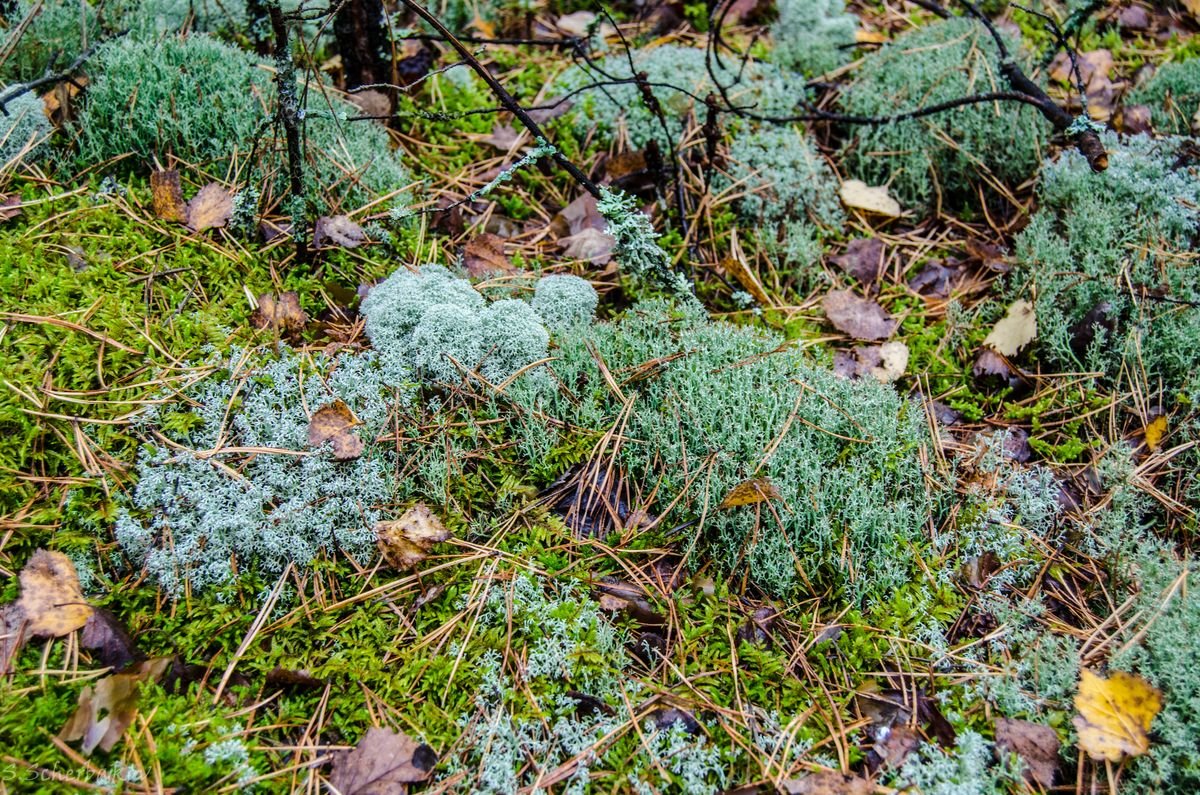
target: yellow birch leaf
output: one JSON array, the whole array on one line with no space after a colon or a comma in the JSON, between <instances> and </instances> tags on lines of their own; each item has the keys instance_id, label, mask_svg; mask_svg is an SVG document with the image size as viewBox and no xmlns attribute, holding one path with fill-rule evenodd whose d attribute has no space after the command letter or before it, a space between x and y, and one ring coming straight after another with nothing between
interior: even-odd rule
<instances>
[{"instance_id":1,"label":"yellow birch leaf","mask_svg":"<svg viewBox=\"0 0 1200 795\"><path fill-rule=\"evenodd\" d=\"M1168 421L1166 416L1163 415L1156 418L1144 427L1144 437L1147 448L1152 451L1157 451L1168 429Z\"/></svg>"},{"instance_id":2,"label":"yellow birch leaf","mask_svg":"<svg viewBox=\"0 0 1200 795\"><path fill-rule=\"evenodd\" d=\"M1149 729L1162 704L1161 693L1144 679L1134 674L1118 671L1106 679L1084 667L1081 671L1079 690L1075 698L1075 705L1079 714L1073 720L1079 736L1079 746L1094 760L1106 760L1117 762L1126 757L1144 755L1149 749Z\"/></svg>"},{"instance_id":3,"label":"yellow birch leaf","mask_svg":"<svg viewBox=\"0 0 1200 795\"><path fill-rule=\"evenodd\" d=\"M755 504L771 500L777 500L782 497L776 488L767 477L759 477L744 481L733 487L720 504L719 508L724 509Z\"/></svg>"}]
</instances>

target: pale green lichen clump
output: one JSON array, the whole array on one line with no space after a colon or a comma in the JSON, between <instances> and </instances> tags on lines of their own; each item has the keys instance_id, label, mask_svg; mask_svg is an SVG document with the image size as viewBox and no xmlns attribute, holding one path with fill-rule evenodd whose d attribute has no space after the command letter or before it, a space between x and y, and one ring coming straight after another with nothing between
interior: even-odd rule
<instances>
[{"instance_id":1,"label":"pale green lichen clump","mask_svg":"<svg viewBox=\"0 0 1200 795\"><path fill-rule=\"evenodd\" d=\"M1049 131L1037 112L1021 102L991 102L975 104L916 119L878 125L855 125L848 163L853 174L871 184L890 183L894 195L908 205L929 205L952 196L962 196L989 176L1014 185L1032 175L1043 155L1044 142ZM973 19L959 18L935 22L906 33L865 58L855 78L842 94L842 111L853 115L884 117L975 94L1009 89L998 70L997 48L984 27ZM1011 54L1020 55L1020 41L1007 36L1006 44Z\"/></svg>"},{"instance_id":2,"label":"pale green lichen clump","mask_svg":"<svg viewBox=\"0 0 1200 795\"><path fill-rule=\"evenodd\" d=\"M1126 106L1144 104L1150 107L1152 124L1157 132L1185 135L1196 129L1200 129L1200 58L1193 58L1184 62L1164 64L1147 82L1130 93L1125 102Z\"/></svg>"},{"instance_id":3,"label":"pale green lichen clump","mask_svg":"<svg viewBox=\"0 0 1200 795\"><path fill-rule=\"evenodd\" d=\"M577 428L608 430L622 409L595 363L601 359L610 372L631 372L651 361L665 362L640 379L622 387L633 402L618 460L633 482L655 485L659 507L675 505L667 524L702 518L696 530L703 551L727 567L746 572L753 583L769 593L785 594L801 586L832 586L854 599L878 599L908 578L913 543L921 536L930 506L920 462L920 449L927 439L922 411L879 383L845 381L812 364L777 337L706 320L697 308L675 315L662 304L650 304L628 311L622 320L559 336L553 377L514 385L512 396L530 410L515 418L514 434L542 443L545 458L557 442L556 432L533 418L544 415ZM750 477L768 477L782 495L775 507L716 509L728 491Z\"/></svg>"},{"instance_id":4,"label":"pale green lichen clump","mask_svg":"<svg viewBox=\"0 0 1200 795\"><path fill-rule=\"evenodd\" d=\"M774 45L771 56L775 64L811 75L819 75L831 71L848 60L854 48L858 18L846 10L844 0L780 0L777 4L778 18L771 26L770 30Z\"/></svg>"},{"instance_id":5,"label":"pale green lichen clump","mask_svg":"<svg viewBox=\"0 0 1200 795\"><path fill-rule=\"evenodd\" d=\"M17 166L22 162L29 162L35 159L44 148L52 128L43 110L42 102L34 92L27 92L8 102L5 108L7 115L0 115L0 168ZM17 87L0 87L0 93L4 93Z\"/></svg>"}]
</instances>

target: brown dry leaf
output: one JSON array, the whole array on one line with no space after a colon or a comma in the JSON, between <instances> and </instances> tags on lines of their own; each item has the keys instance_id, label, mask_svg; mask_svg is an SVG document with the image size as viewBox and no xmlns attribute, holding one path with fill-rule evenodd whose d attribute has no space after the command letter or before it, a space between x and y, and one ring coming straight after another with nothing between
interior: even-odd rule
<instances>
[{"instance_id":1,"label":"brown dry leaf","mask_svg":"<svg viewBox=\"0 0 1200 795\"><path fill-rule=\"evenodd\" d=\"M516 270L504 252L505 239L493 233L485 232L467 242L463 249L463 265L472 278L481 278L498 273L510 273Z\"/></svg>"},{"instance_id":2,"label":"brown dry leaf","mask_svg":"<svg viewBox=\"0 0 1200 795\"><path fill-rule=\"evenodd\" d=\"M84 627L93 610L85 601L74 565L63 553L37 549L20 573L21 594L17 604L23 612L28 636L59 637Z\"/></svg>"},{"instance_id":3,"label":"brown dry leaf","mask_svg":"<svg viewBox=\"0 0 1200 795\"><path fill-rule=\"evenodd\" d=\"M139 657L138 652L131 636L121 621L110 611L104 608L95 608L88 618L81 634L80 641L82 647L96 653L96 657L103 666L119 671Z\"/></svg>"},{"instance_id":4,"label":"brown dry leaf","mask_svg":"<svg viewBox=\"0 0 1200 795\"><path fill-rule=\"evenodd\" d=\"M427 505L419 503L406 510L398 519L379 523L374 527L379 549L387 563L397 569L409 569L423 561L434 544L448 540L452 535Z\"/></svg>"},{"instance_id":5,"label":"brown dry leaf","mask_svg":"<svg viewBox=\"0 0 1200 795\"><path fill-rule=\"evenodd\" d=\"M565 256L571 259L586 260L596 265L606 265L612 260L615 243L615 238L605 231L589 227L573 235L560 238L558 242Z\"/></svg>"},{"instance_id":6,"label":"brown dry leaf","mask_svg":"<svg viewBox=\"0 0 1200 795\"><path fill-rule=\"evenodd\" d=\"M874 301L860 297L848 290L832 290L822 299L822 306L827 318L834 327L856 339L870 341L886 340L895 332L898 326L898 321L885 311L879 304Z\"/></svg>"},{"instance_id":7,"label":"brown dry leaf","mask_svg":"<svg viewBox=\"0 0 1200 795\"><path fill-rule=\"evenodd\" d=\"M781 494L768 477L756 477L744 481L734 486L724 498L718 507L724 509L755 504L773 500L781 500Z\"/></svg>"},{"instance_id":8,"label":"brown dry leaf","mask_svg":"<svg viewBox=\"0 0 1200 795\"><path fill-rule=\"evenodd\" d=\"M1002 752L1015 754L1023 761L1026 780L1048 791L1053 785L1058 765L1060 742L1054 729L1048 726L1027 721L999 718L996 723L996 746Z\"/></svg>"},{"instance_id":9,"label":"brown dry leaf","mask_svg":"<svg viewBox=\"0 0 1200 795\"><path fill-rule=\"evenodd\" d=\"M1032 304L1023 299L1019 299L1010 306L1005 317L1000 320L984 340L983 344L1006 357L1013 357L1028 344L1037 338L1037 327L1035 310Z\"/></svg>"},{"instance_id":10,"label":"brown dry leaf","mask_svg":"<svg viewBox=\"0 0 1200 795\"><path fill-rule=\"evenodd\" d=\"M849 242L846 251L842 254L830 257L830 261L857 280L861 285L873 286L881 274L885 258L885 249L883 241L877 238L859 238Z\"/></svg>"},{"instance_id":11,"label":"brown dry leaf","mask_svg":"<svg viewBox=\"0 0 1200 795\"><path fill-rule=\"evenodd\" d=\"M1195 20L1200 21L1200 0L1181 0L1183 7Z\"/></svg>"},{"instance_id":12,"label":"brown dry leaf","mask_svg":"<svg viewBox=\"0 0 1200 795\"><path fill-rule=\"evenodd\" d=\"M307 435L308 444L313 447L319 447L328 442L332 442L333 458L339 461L353 460L362 455L365 445L353 429L361 423L344 401L337 399L331 403L318 409L311 417Z\"/></svg>"},{"instance_id":13,"label":"brown dry leaf","mask_svg":"<svg viewBox=\"0 0 1200 795\"><path fill-rule=\"evenodd\" d=\"M60 731L59 739L69 742L82 740L81 748L86 755L98 747L106 753L112 750L136 717L139 689L142 684L160 681L174 658L162 657L142 662L126 672L107 676L97 681L95 685L84 687L80 694L77 710Z\"/></svg>"},{"instance_id":14,"label":"brown dry leaf","mask_svg":"<svg viewBox=\"0 0 1200 795\"><path fill-rule=\"evenodd\" d=\"M19 216L22 212L22 204L21 197L17 194L0 194L0 221L6 221Z\"/></svg>"},{"instance_id":15,"label":"brown dry leaf","mask_svg":"<svg viewBox=\"0 0 1200 795\"><path fill-rule=\"evenodd\" d=\"M233 195L224 187L216 183L209 183L201 188L187 204L187 227L195 232L203 231L212 228L223 228L233 213Z\"/></svg>"},{"instance_id":16,"label":"brown dry leaf","mask_svg":"<svg viewBox=\"0 0 1200 795\"><path fill-rule=\"evenodd\" d=\"M437 761L437 756L429 746L419 743L403 733L381 728L370 728L353 749L338 755L334 761L329 784L342 795L393 795L408 792L408 784L426 781Z\"/></svg>"},{"instance_id":17,"label":"brown dry leaf","mask_svg":"<svg viewBox=\"0 0 1200 795\"><path fill-rule=\"evenodd\" d=\"M152 206L155 216L162 220L180 223L186 222L187 218L188 205L183 198L179 171L175 169L156 170L151 173L150 179L152 194Z\"/></svg>"},{"instance_id":18,"label":"brown dry leaf","mask_svg":"<svg viewBox=\"0 0 1200 795\"><path fill-rule=\"evenodd\" d=\"M888 193L886 186L872 187L859 180L847 180L842 185L840 191L841 200L846 207L890 218L898 218L902 213L901 205Z\"/></svg>"},{"instance_id":19,"label":"brown dry leaf","mask_svg":"<svg viewBox=\"0 0 1200 795\"><path fill-rule=\"evenodd\" d=\"M607 223L597 208L597 200L588 193L583 193L560 210L551 221L551 228L555 235L561 238L571 235L575 235L588 228L604 231L607 227Z\"/></svg>"},{"instance_id":20,"label":"brown dry leaf","mask_svg":"<svg viewBox=\"0 0 1200 795\"><path fill-rule=\"evenodd\" d=\"M497 122L493 127L491 133L486 137L481 139L481 143L485 143L506 154L516 145L521 138L523 130L518 130L511 124Z\"/></svg>"},{"instance_id":21,"label":"brown dry leaf","mask_svg":"<svg viewBox=\"0 0 1200 795\"><path fill-rule=\"evenodd\" d=\"M1075 704L1078 713L1073 722L1078 732L1080 748L1094 760L1120 761L1124 758L1143 755L1149 750L1149 728L1162 706L1162 694L1142 677L1117 670L1107 679L1083 667Z\"/></svg>"},{"instance_id":22,"label":"brown dry leaf","mask_svg":"<svg viewBox=\"0 0 1200 795\"><path fill-rule=\"evenodd\" d=\"M387 94L376 89L364 89L349 93L346 99L360 109L364 115L376 117L390 116L392 112L392 103Z\"/></svg>"},{"instance_id":23,"label":"brown dry leaf","mask_svg":"<svg viewBox=\"0 0 1200 795\"><path fill-rule=\"evenodd\" d=\"M881 737L876 740L873 750L877 761L877 766L893 769L899 769L912 753L921 745L922 739L918 731L908 725L902 724L890 728L886 727L880 730Z\"/></svg>"},{"instance_id":24,"label":"brown dry leaf","mask_svg":"<svg viewBox=\"0 0 1200 795\"><path fill-rule=\"evenodd\" d=\"M363 228L345 215L319 216L314 226L313 240L316 247L321 248L339 247L349 249L358 248L367 238Z\"/></svg>"},{"instance_id":25,"label":"brown dry leaf","mask_svg":"<svg viewBox=\"0 0 1200 795\"><path fill-rule=\"evenodd\" d=\"M835 771L823 771L808 775L799 779L787 779L780 782L780 790L787 795L871 795L875 788L869 780Z\"/></svg>"},{"instance_id":26,"label":"brown dry leaf","mask_svg":"<svg viewBox=\"0 0 1200 795\"><path fill-rule=\"evenodd\" d=\"M25 626L25 616L19 604L14 602L0 607L0 677L11 673L14 661L24 645L26 637Z\"/></svg>"},{"instance_id":27,"label":"brown dry leaf","mask_svg":"<svg viewBox=\"0 0 1200 795\"><path fill-rule=\"evenodd\" d=\"M251 316L251 323L259 329L271 328L280 333L299 333L305 328L308 318L300 304L298 294L294 291L286 291L280 294L266 293L257 298L257 308Z\"/></svg>"},{"instance_id":28,"label":"brown dry leaf","mask_svg":"<svg viewBox=\"0 0 1200 795\"><path fill-rule=\"evenodd\" d=\"M841 377L852 380L866 376L870 376L883 383L892 383L905 374L909 358L909 350L906 343L893 341L874 346L856 346L852 352L839 351L835 353L833 367L835 374Z\"/></svg>"},{"instance_id":29,"label":"brown dry leaf","mask_svg":"<svg viewBox=\"0 0 1200 795\"><path fill-rule=\"evenodd\" d=\"M1163 415L1156 418L1145 426L1144 431L1144 438L1147 448L1152 451L1157 451L1168 429L1168 421L1166 416Z\"/></svg>"}]
</instances>

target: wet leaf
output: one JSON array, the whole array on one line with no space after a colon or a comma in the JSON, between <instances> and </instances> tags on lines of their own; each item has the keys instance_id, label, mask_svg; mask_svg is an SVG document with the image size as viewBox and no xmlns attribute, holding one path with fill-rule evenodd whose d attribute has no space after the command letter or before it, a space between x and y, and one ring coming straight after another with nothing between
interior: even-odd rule
<instances>
[{"instance_id":1,"label":"wet leaf","mask_svg":"<svg viewBox=\"0 0 1200 795\"><path fill-rule=\"evenodd\" d=\"M266 293L257 298L257 307L251 317L251 321L254 326L261 329L270 328L281 334L297 334L305 329L308 318L301 306L298 295L295 291L286 291L280 294Z\"/></svg>"},{"instance_id":2,"label":"wet leaf","mask_svg":"<svg viewBox=\"0 0 1200 795\"><path fill-rule=\"evenodd\" d=\"M1092 759L1118 762L1127 757L1144 755L1149 749L1149 728L1162 706L1162 694L1140 676L1120 671L1114 672L1106 679L1083 667L1075 703L1078 713L1073 721L1079 735L1078 744Z\"/></svg>"},{"instance_id":3,"label":"wet leaf","mask_svg":"<svg viewBox=\"0 0 1200 795\"><path fill-rule=\"evenodd\" d=\"M903 724L890 727L882 727L879 731L874 745L871 769L875 770L881 768L899 769L907 759L920 745L922 741L920 734L910 726Z\"/></svg>"},{"instance_id":4,"label":"wet leaf","mask_svg":"<svg viewBox=\"0 0 1200 795\"><path fill-rule=\"evenodd\" d=\"M938 298L945 298L949 296L957 284L962 281L963 274L960 268L950 265L939 259L934 259L928 261L923 267L908 283L909 288L922 295Z\"/></svg>"},{"instance_id":5,"label":"wet leaf","mask_svg":"<svg viewBox=\"0 0 1200 795\"><path fill-rule=\"evenodd\" d=\"M596 265L606 265L613 259L613 250L616 241L610 234L602 230L588 227L576 234L558 239L558 244L562 249L565 256L571 259L586 260Z\"/></svg>"},{"instance_id":6,"label":"wet leaf","mask_svg":"<svg viewBox=\"0 0 1200 795\"><path fill-rule=\"evenodd\" d=\"M38 549L20 572L21 595L18 604L24 615L26 635L45 637L59 637L84 627L94 609L84 599L74 565L63 553Z\"/></svg>"},{"instance_id":7,"label":"wet leaf","mask_svg":"<svg viewBox=\"0 0 1200 795\"><path fill-rule=\"evenodd\" d=\"M188 228L195 232L203 231L212 228L221 228L225 226L232 214L233 208L232 194L225 188L216 183L209 183L201 188L193 198L188 202L186 211Z\"/></svg>"},{"instance_id":8,"label":"wet leaf","mask_svg":"<svg viewBox=\"0 0 1200 795\"><path fill-rule=\"evenodd\" d=\"M821 771L796 779L787 779L780 782L780 789L787 795L871 795L874 791L874 787L869 780L835 771Z\"/></svg>"},{"instance_id":9,"label":"wet leaf","mask_svg":"<svg viewBox=\"0 0 1200 795\"><path fill-rule=\"evenodd\" d=\"M893 334L898 326L898 322L877 303L871 300L860 297L848 290L832 290L822 300L822 306L829 321L834 327L856 339L871 341L885 340Z\"/></svg>"},{"instance_id":10,"label":"wet leaf","mask_svg":"<svg viewBox=\"0 0 1200 795\"><path fill-rule=\"evenodd\" d=\"M467 242L463 250L463 265L472 277L481 278L498 273L510 273L516 270L504 252L504 238L494 234L485 232Z\"/></svg>"},{"instance_id":11,"label":"wet leaf","mask_svg":"<svg viewBox=\"0 0 1200 795\"><path fill-rule=\"evenodd\" d=\"M0 194L0 221L5 221L10 220L21 215L22 211L21 203L21 197L17 194Z\"/></svg>"},{"instance_id":12,"label":"wet leaf","mask_svg":"<svg viewBox=\"0 0 1200 795\"><path fill-rule=\"evenodd\" d=\"M334 761L329 784L342 795L392 795L407 792L407 785L426 780L437 762L437 756L429 746L420 743L403 733L381 728L370 728L354 749L341 753Z\"/></svg>"},{"instance_id":13,"label":"wet leaf","mask_svg":"<svg viewBox=\"0 0 1200 795\"><path fill-rule=\"evenodd\" d=\"M509 123L497 122L488 136L481 139L481 142L489 145L502 152L508 153L521 139L522 132Z\"/></svg>"},{"instance_id":14,"label":"wet leaf","mask_svg":"<svg viewBox=\"0 0 1200 795\"><path fill-rule=\"evenodd\" d=\"M724 498L718 507L722 509L751 505L773 500L780 500L781 496L778 490L767 477L756 477L742 482L734 486Z\"/></svg>"},{"instance_id":15,"label":"wet leaf","mask_svg":"<svg viewBox=\"0 0 1200 795\"><path fill-rule=\"evenodd\" d=\"M883 241L877 238L859 238L849 242L846 251L842 254L830 257L830 261L865 286L872 286L877 282L882 271L886 253Z\"/></svg>"},{"instance_id":16,"label":"wet leaf","mask_svg":"<svg viewBox=\"0 0 1200 795\"><path fill-rule=\"evenodd\" d=\"M1019 299L1010 306L1005 317L1000 320L982 343L1006 357L1013 357L1037 337L1037 323L1033 305L1024 299Z\"/></svg>"},{"instance_id":17,"label":"wet leaf","mask_svg":"<svg viewBox=\"0 0 1200 795\"><path fill-rule=\"evenodd\" d=\"M363 454L364 444L353 429L361 423L346 403L339 399L317 410L311 417L307 435L308 444L313 447L319 447L328 442L332 443L334 459L340 461L354 460Z\"/></svg>"},{"instance_id":18,"label":"wet leaf","mask_svg":"<svg viewBox=\"0 0 1200 795\"><path fill-rule=\"evenodd\" d=\"M326 681L313 675L306 669L295 670L277 667L266 673L265 682L268 687L287 689L321 689L326 685Z\"/></svg>"},{"instance_id":19,"label":"wet leaf","mask_svg":"<svg viewBox=\"0 0 1200 795\"><path fill-rule=\"evenodd\" d=\"M356 248L366 241L367 237L363 229L346 215L337 215L333 216L322 216L317 219L314 228L314 245L318 248L325 248L338 247L349 249Z\"/></svg>"},{"instance_id":20,"label":"wet leaf","mask_svg":"<svg viewBox=\"0 0 1200 795\"><path fill-rule=\"evenodd\" d=\"M104 677L93 686L85 686L80 694L78 707L59 734L60 739L69 742L82 740L81 748L86 755L98 747L107 754L116 745L137 714L140 685L159 681L174 658L161 657L142 662L125 672Z\"/></svg>"},{"instance_id":21,"label":"wet leaf","mask_svg":"<svg viewBox=\"0 0 1200 795\"><path fill-rule=\"evenodd\" d=\"M381 522L375 526L377 544L385 561L395 569L409 569L424 561L434 544L448 540L452 535L427 505L419 503L406 510L397 520Z\"/></svg>"},{"instance_id":22,"label":"wet leaf","mask_svg":"<svg viewBox=\"0 0 1200 795\"><path fill-rule=\"evenodd\" d=\"M110 611L104 608L94 608L81 633L80 642L83 648L96 652L96 657L102 665L118 671L136 660L139 656L135 643L123 623Z\"/></svg>"},{"instance_id":23,"label":"wet leaf","mask_svg":"<svg viewBox=\"0 0 1200 795\"><path fill-rule=\"evenodd\" d=\"M1002 752L1016 754L1024 764L1024 774L1027 780L1048 791L1053 785L1058 765L1060 742L1055 730L1048 726L1027 721L999 718L996 723L995 737L997 748Z\"/></svg>"},{"instance_id":24,"label":"wet leaf","mask_svg":"<svg viewBox=\"0 0 1200 795\"><path fill-rule=\"evenodd\" d=\"M842 185L840 191L841 200L846 207L890 218L897 218L903 213L899 203L890 196L885 186L872 187L859 180L847 180Z\"/></svg>"},{"instance_id":25,"label":"wet leaf","mask_svg":"<svg viewBox=\"0 0 1200 795\"><path fill-rule=\"evenodd\" d=\"M175 169L153 171L150 176L152 203L153 211L156 217L162 220L180 223L186 222L187 218L188 206L183 198L179 171Z\"/></svg>"},{"instance_id":26,"label":"wet leaf","mask_svg":"<svg viewBox=\"0 0 1200 795\"><path fill-rule=\"evenodd\" d=\"M891 383L899 379L906 371L909 358L909 349L905 343L892 341L873 346L856 346L852 352L838 351L834 357L834 372L838 375L852 380L869 375L883 383Z\"/></svg>"},{"instance_id":27,"label":"wet leaf","mask_svg":"<svg viewBox=\"0 0 1200 795\"><path fill-rule=\"evenodd\" d=\"M1168 421L1166 416L1163 415L1156 418L1145 426L1144 431L1144 440L1148 449L1152 451L1157 451L1161 445L1162 440L1168 429Z\"/></svg>"}]
</instances>

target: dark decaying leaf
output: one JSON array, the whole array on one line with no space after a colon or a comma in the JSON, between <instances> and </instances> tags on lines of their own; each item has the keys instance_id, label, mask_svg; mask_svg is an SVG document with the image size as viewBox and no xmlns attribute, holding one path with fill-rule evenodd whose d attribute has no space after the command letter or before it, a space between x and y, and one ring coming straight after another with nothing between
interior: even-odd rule
<instances>
[{"instance_id":1,"label":"dark decaying leaf","mask_svg":"<svg viewBox=\"0 0 1200 795\"><path fill-rule=\"evenodd\" d=\"M342 753L335 759L329 783L342 795L394 795L408 791L408 784L421 782L428 778L437 761L436 753L428 746L420 743L403 733L381 728L370 728L354 749Z\"/></svg>"},{"instance_id":2,"label":"dark decaying leaf","mask_svg":"<svg viewBox=\"0 0 1200 795\"><path fill-rule=\"evenodd\" d=\"M81 748L86 755L98 747L107 754L113 748L133 721L138 711L138 695L142 685L160 680L174 658L160 657L141 662L122 673L112 674L97 681L94 686L85 686L79 696L79 706L60 732L59 738L68 742L82 740Z\"/></svg>"},{"instance_id":3,"label":"dark decaying leaf","mask_svg":"<svg viewBox=\"0 0 1200 795\"><path fill-rule=\"evenodd\" d=\"M1015 753L1024 763L1023 770L1026 780L1048 791L1053 786L1059 758L1060 741L1054 729L1048 726L1021 720L998 718L996 724L995 738L997 747L1002 753Z\"/></svg>"},{"instance_id":4,"label":"dark decaying leaf","mask_svg":"<svg viewBox=\"0 0 1200 795\"><path fill-rule=\"evenodd\" d=\"M649 715L649 720L654 729L665 730L676 724L680 724L687 733L694 736L702 733L702 727L692 714L678 707L670 706L659 708Z\"/></svg>"},{"instance_id":5,"label":"dark decaying leaf","mask_svg":"<svg viewBox=\"0 0 1200 795\"><path fill-rule=\"evenodd\" d=\"M85 625L81 634L80 642L84 649L95 652L95 656L102 665L119 671L141 657L131 636L122 622L110 611L104 608L94 608Z\"/></svg>"},{"instance_id":6,"label":"dark decaying leaf","mask_svg":"<svg viewBox=\"0 0 1200 795\"><path fill-rule=\"evenodd\" d=\"M830 261L865 286L871 286L876 283L882 271L885 258L885 247L882 240L873 237L856 239L849 242L846 251L842 254L830 257Z\"/></svg>"},{"instance_id":7,"label":"dark decaying leaf","mask_svg":"<svg viewBox=\"0 0 1200 795\"><path fill-rule=\"evenodd\" d=\"M779 614L773 607L760 607L739 626L736 635L738 641L760 645L769 645L771 641L771 635Z\"/></svg>"},{"instance_id":8,"label":"dark decaying leaf","mask_svg":"<svg viewBox=\"0 0 1200 795\"><path fill-rule=\"evenodd\" d=\"M301 307L298 294L294 291L286 291L280 294L264 293L257 298L257 307L251 317L252 324L259 329L271 328L280 334L297 334L303 331L309 318Z\"/></svg>"},{"instance_id":9,"label":"dark decaying leaf","mask_svg":"<svg viewBox=\"0 0 1200 795\"><path fill-rule=\"evenodd\" d=\"M848 290L832 290L823 298L822 305L825 313L831 324L840 331L856 339L871 341L886 340L895 332L899 322L890 315L876 302L858 296Z\"/></svg>"},{"instance_id":10,"label":"dark decaying leaf","mask_svg":"<svg viewBox=\"0 0 1200 795\"><path fill-rule=\"evenodd\" d=\"M945 298L949 296L958 284L962 282L964 274L957 260L951 260L949 265L946 261L938 259L930 259L914 277L909 280L908 285L913 291L924 296L936 298Z\"/></svg>"},{"instance_id":11,"label":"dark decaying leaf","mask_svg":"<svg viewBox=\"0 0 1200 795\"><path fill-rule=\"evenodd\" d=\"M308 444L313 447L319 447L328 442L332 443L333 455L335 460L343 461L356 459L363 453L365 445L354 431L355 427L361 424L347 404L339 399L315 411L311 418L307 435Z\"/></svg>"},{"instance_id":12,"label":"dark decaying leaf","mask_svg":"<svg viewBox=\"0 0 1200 795\"><path fill-rule=\"evenodd\" d=\"M320 248L340 247L350 249L356 248L366 241L367 237L363 229L346 215L320 216L315 223L313 240L315 247Z\"/></svg>"},{"instance_id":13,"label":"dark decaying leaf","mask_svg":"<svg viewBox=\"0 0 1200 795\"><path fill-rule=\"evenodd\" d=\"M1023 380L1019 371L1003 356L989 349L985 348L980 351L972 368L972 376L983 385L987 387L993 387L1006 386L1014 388L1021 384Z\"/></svg>"},{"instance_id":14,"label":"dark decaying leaf","mask_svg":"<svg viewBox=\"0 0 1200 795\"><path fill-rule=\"evenodd\" d=\"M613 577L604 577L596 586L601 608L608 611L625 613L646 627L659 627L666 625L666 618L650 603L648 594L642 587Z\"/></svg>"},{"instance_id":15,"label":"dark decaying leaf","mask_svg":"<svg viewBox=\"0 0 1200 795\"><path fill-rule=\"evenodd\" d=\"M581 716L586 716L599 714L610 715L615 714L615 710L602 700L593 696L574 690L569 690L565 693L568 697L576 701L576 715Z\"/></svg>"},{"instance_id":16,"label":"dark decaying leaf","mask_svg":"<svg viewBox=\"0 0 1200 795\"><path fill-rule=\"evenodd\" d=\"M267 673L265 677L265 682L268 687L298 690L323 688L326 684L325 680L313 675L306 669L293 670L280 667L276 667Z\"/></svg>"},{"instance_id":17,"label":"dark decaying leaf","mask_svg":"<svg viewBox=\"0 0 1200 795\"><path fill-rule=\"evenodd\" d=\"M505 238L486 232L468 241L463 248L463 265L471 277L478 279L500 273L510 273L516 270L504 252Z\"/></svg>"},{"instance_id":18,"label":"dark decaying leaf","mask_svg":"<svg viewBox=\"0 0 1200 795\"><path fill-rule=\"evenodd\" d=\"M606 458L596 460L573 467L543 492L541 497L551 512L561 517L565 525L579 537L588 538L603 537L612 532L618 532L635 524L644 525L651 520L642 512L632 511L626 482L614 463Z\"/></svg>"},{"instance_id":19,"label":"dark decaying leaf","mask_svg":"<svg viewBox=\"0 0 1200 795\"><path fill-rule=\"evenodd\" d=\"M216 183L209 183L201 188L187 204L187 227L195 232L203 231L212 228L221 228L225 226L232 215L233 207L233 196L227 189Z\"/></svg>"},{"instance_id":20,"label":"dark decaying leaf","mask_svg":"<svg viewBox=\"0 0 1200 795\"><path fill-rule=\"evenodd\" d=\"M180 176L179 171L174 169L152 171L150 177L152 206L154 214L159 219L183 224L187 219L188 206L183 198Z\"/></svg>"},{"instance_id":21,"label":"dark decaying leaf","mask_svg":"<svg viewBox=\"0 0 1200 795\"><path fill-rule=\"evenodd\" d=\"M875 742L867 756L867 768L873 772L883 769L897 769L903 765L905 761L921 744L922 738L916 730L904 723L890 727L884 726L877 730Z\"/></svg>"},{"instance_id":22,"label":"dark decaying leaf","mask_svg":"<svg viewBox=\"0 0 1200 795\"><path fill-rule=\"evenodd\" d=\"M0 607L0 677L11 673L15 660L26 640L24 613L18 603L11 603Z\"/></svg>"},{"instance_id":23,"label":"dark decaying leaf","mask_svg":"<svg viewBox=\"0 0 1200 795\"><path fill-rule=\"evenodd\" d=\"M409 569L424 561L434 544L448 540L452 535L427 505L419 503L406 510L397 520L381 522L375 525L377 545L385 561L396 569Z\"/></svg>"}]
</instances>

